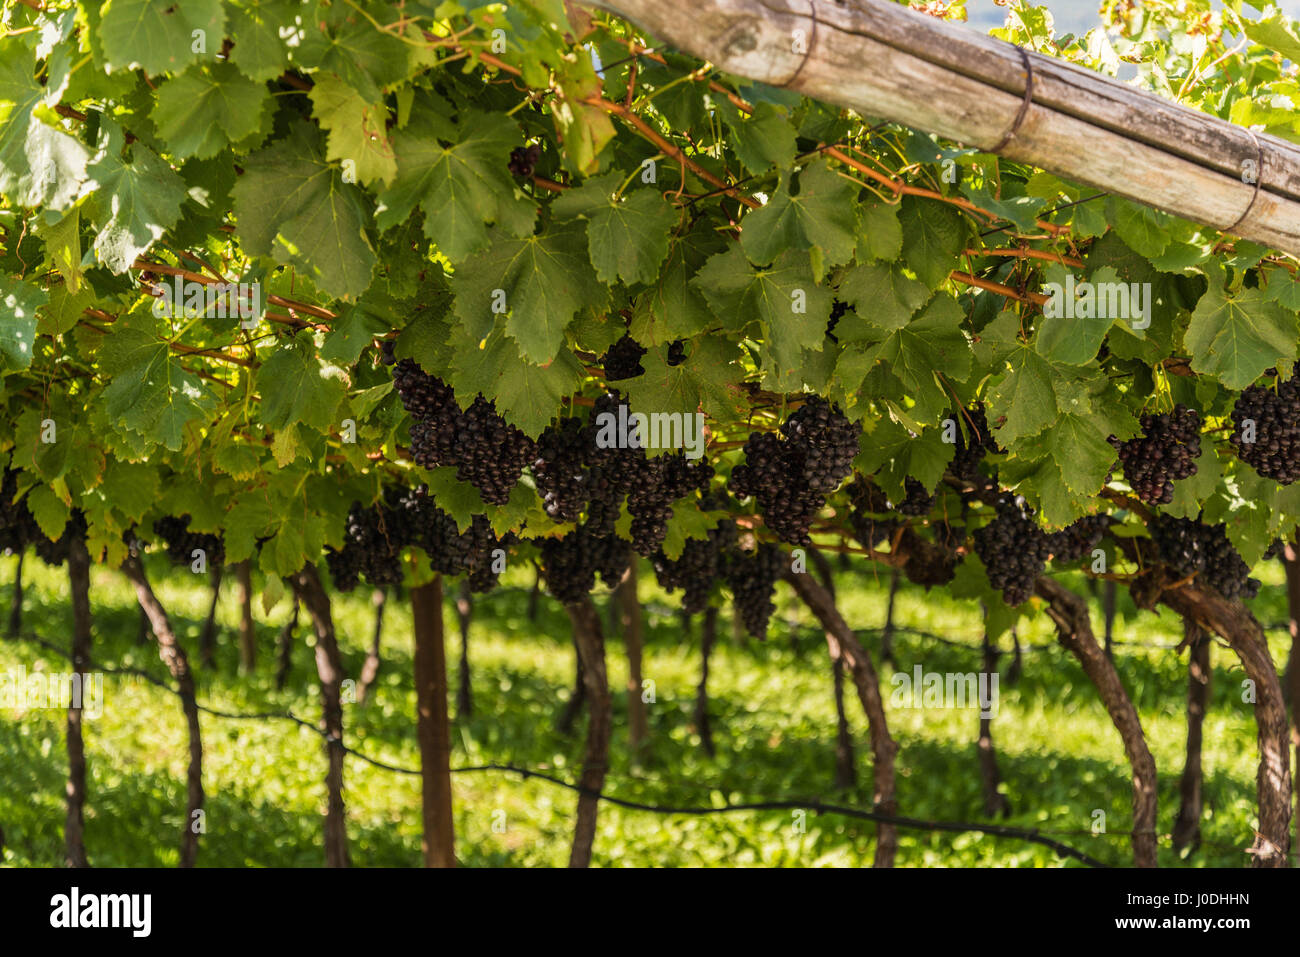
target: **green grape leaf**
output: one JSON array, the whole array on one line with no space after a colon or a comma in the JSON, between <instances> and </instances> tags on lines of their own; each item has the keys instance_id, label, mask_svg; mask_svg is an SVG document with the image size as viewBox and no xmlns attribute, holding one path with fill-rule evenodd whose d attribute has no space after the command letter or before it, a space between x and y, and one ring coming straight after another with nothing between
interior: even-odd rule
<instances>
[{"instance_id":1,"label":"green grape leaf","mask_svg":"<svg viewBox=\"0 0 1300 957\"><path fill-rule=\"evenodd\" d=\"M127 326L114 329L99 351L98 360L102 372L111 379L103 394L106 412L110 419L145 438L149 444L161 444L175 452L181 448L186 425L204 416L213 407L213 402L199 378L186 371L171 354L167 344L143 329Z\"/></svg>"},{"instance_id":2,"label":"green grape leaf","mask_svg":"<svg viewBox=\"0 0 1300 957\"><path fill-rule=\"evenodd\" d=\"M876 363L881 363L902 382L915 403L911 413L920 422L934 422L951 404L951 394L941 381L962 382L971 372L970 344L961 328L962 312L955 299L946 294L938 294L921 313L901 328L881 331L884 339L874 344L852 346L845 349L836 368L836 375L849 387L863 380Z\"/></svg>"},{"instance_id":3,"label":"green grape leaf","mask_svg":"<svg viewBox=\"0 0 1300 957\"><path fill-rule=\"evenodd\" d=\"M1106 233L1108 226L1103 204L1095 201L1095 198L1103 198L1105 194L1094 194L1093 202L1083 201L1068 210L1068 223L1074 235L1081 239L1098 237ZM1061 221L1058 217L1055 221L1060 225Z\"/></svg>"},{"instance_id":4,"label":"green grape leaf","mask_svg":"<svg viewBox=\"0 0 1300 957\"><path fill-rule=\"evenodd\" d=\"M219 532L225 519L226 505L223 494L229 490L230 485L213 476L204 476L203 481L186 481L174 475L157 498L153 499L153 508L171 515L190 515L190 528L197 532Z\"/></svg>"},{"instance_id":5,"label":"green grape leaf","mask_svg":"<svg viewBox=\"0 0 1300 957\"><path fill-rule=\"evenodd\" d=\"M38 485L27 494L26 503L44 535L51 540L57 540L61 536L70 516L70 507L58 497L48 485Z\"/></svg>"},{"instance_id":6,"label":"green grape leaf","mask_svg":"<svg viewBox=\"0 0 1300 957\"><path fill-rule=\"evenodd\" d=\"M57 268L64 279L64 289L73 294L77 294L81 288L84 272L81 266L83 255L80 233L81 219L80 208L74 208L56 221L45 220L37 222L36 231L43 241L49 261Z\"/></svg>"},{"instance_id":7,"label":"green grape leaf","mask_svg":"<svg viewBox=\"0 0 1300 957\"><path fill-rule=\"evenodd\" d=\"M1136 253L1149 259L1160 256L1171 241L1170 228L1172 218L1167 214L1138 203L1112 196L1107 199L1108 218L1114 225L1115 230L1126 245Z\"/></svg>"},{"instance_id":8,"label":"green grape leaf","mask_svg":"<svg viewBox=\"0 0 1300 957\"><path fill-rule=\"evenodd\" d=\"M573 393L578 388L585 370L568 349L559 348L549 361L541 365L521 361L517 345L499 330L491 333L481 346L463 336L456 336L456 350L452 365L453 374L448 379L462 405L467 406L479 392L495 401L497 411L507 421L535 439L553 418L562 398Z\"/></svg>"},{"instance_id":9,"label":"green grape leaf","mask_svg":"<svg viewBox=\"0 0 1300 957\"><path fill-rule=\"evenodd\" d=\"M860 206L860 223L856 251L859 262L878 260L889 262L897 260L902 251L903 236L898 204L877 201Z\"/></svg>"},{"instance_id":10,"label":"green grape leaf","mask_svg":"<svg viewBox=\"0 0 1300 957\"><path fill-rule=\"evenodd\" d=\"M356 362L364 350L370 346L374 338L390 331L391 327L388 321L372 307L362 303L348 307L338 319L334 321L320 349L320 357L325 360L350 365Z\"/></svg>"},{"instance_id":11,"label":"green grape leaf","mask_svg":"<svg viewBox=\"0 0 1300 957\"><path fill-rule=\"evenodd\" d=\"M592 269L582 225L576 222L555 223L543 233L520 239L511 237L494 228L492 246L461 264L452 280L456 314L471 327L479 319L492 317L495 303L503 303L508 312L503 328L518 344L524 358L532 363L549 362L563 344L565 329L579 310L603 311L609 294Z\"/></svg>"},{"instance_id":12,"label":"green grape leaf","mask_svg":"<svg viewBox=\"0 0 1300 957\"><path fill-rule=\"evenodd\" d=\"M556 72L559 107L550 111L559 141L564 144L563 159L566 166L585 176L595 172L598 166L598 157L607 143L614 139L616 132L609 115L599 107L583 101L600 93L600 82L591 69L590 59L568 57L563 69Z\"/></svg>"},{"instance_id":13,"label":"green grape leaf","mask_svg":"<svg viewBox=\"0 0 1300 957\"><path fill-rule=\"evenodd\" d=\"M810 164L798 175L798 194L791 194L791 178L788 172L782 174L779 188L763 207L748 214L744 219L740 242L749 260L756 263L772 263L785 250L818 248L823 267L839 265L852 258L857 241L858 224L856 198L857 188L833 171L824 159ZM822 271L815 266L816 279L822 279Z\"/></svg>"},{"instance_id":14,"label":"green grape leaf","mask_svg":"<svg viewBox=\"0 0 1300 957\"><path fill-rule=\"evenodd\" d=\"M692 337L706 331L714 322L707 301L691 280L709 255L725 247L725 242L711 232L702 235L695 231L672 243L657 282L637 298L628 333L645 347Z\"/></svg>"},{"instance_id":15,"label":"green grape leaf","mask_svg":"<svg viewBox=\"0 0 1300 957\"><path fill-rule=\"evenodd\" d=\"M680 71L671 68L673 61L687 59L670 53L666 58L671 66L662 66L652 60L641 60L638 84L653 86L655 90L652 105L674 128L688 128L700 122L706 114L705 92L707 87L707 79L692 77L693 62ZM620 93L626 94L627 84L607 71L604 80L604 93L607 98L617 99Z\"/></svg>"},{"instance_id":16,"label":"green grape leaf","mask_svg":"<svg viewBox=\"0 0 1300 957\"><path fill-rule=\"evenodd\" d=\"M750 116L746 116L726 98L719 96L715 98L715 107L732 134L730 145L750 174L760 174L775 166L786 168L793 162L797 151L795 129L789 121L784 107L764 102L756 103Z\"/></svg>"},{"instance_id":17,"label":"green grape leaf","mask_svg":"<svg viewBox=\"0 0 1300 957\"><path fill-rule=\"evenodd\" d=\"M501 115L466 111L455 125L440 114L447 108L431 98L417 98L417 109L407 127L396 132L393 141L397 173L390 186L380 192L375 224L382 231L405 221L417 207L425 211L424 232L454 264L487 247L491 239L488 224L496 223L513 237L523 239L532 235L537 205L518 190L506 166L511 149L519 145L522 136L512 119Z\"/></svg>"},{"instance_id":18,"label":"green grape leaf","mask_svg":"<svg viewBox=\"0 0 1300 957\"><path fill-rule=\"evenodd\" d=\"M1212 249L1209 244L1201 245L1189 243L1171 242L1164 252L1155 257L1151 257L1151 263L1158 271L1188 275L1193 275L1200 271L1196 267L1212 256Z\"/></svg>"},{"instance_id":19,"label":"green grape leaf","mask_svg":"<svg viewBox=\"0 0 1300 957\"><path fill-rule=\"evenodd\" d=\"M1000 481L1021 493L1049 526L1060 527L1090 512L1091 496L1074 492L1064 480L1061 466L1049 458L1028 461L1020 460L1003 465L999 472Z\"/></svg>"},{"instance_id":20,"label":"green grape leaf","mask_svg":"<svg viewBox=\"0 0 1300 957\"><path fill-rule=\"evenodd\" d=\"M359 418L365 418L389 395L393 393L394 387L391 380L349 395L349 405L354 414Z\"/></svg>"},{"instance_id":21,"label":"green grape leaf","mask_svg":"<svg viewBox=\"0 0 1300 957\"><path fill-rule=\"evenodd\" d=\"M169 229L178 221L185 196L184 182L170 166L140 142L130 145L130 160L124 160L121 155L123 138L120 129L110 126L99 156L88 168L88 188L97 190L95 197L101 218L106 211L109 218L95 220L100 229L93 244L97 258L113 273L123 273ZM111 121L106 119L102 122L107 126Z\"/></svg>"},{"instance_id":22,"label":"green grape leaf","mask_svg":"<svg viewBox=\"0 0 1300 957\"><path fill-rule=\"evenodd\" d=\"M87 177L87 164L90 154L80 142L65 133L48 127L36 115L24 121L20 117L0 125L0 193L19 206L44 207L62 211L75 201Z\"/></svg>"},{"instance_id":23,"label":"green grape leaf","mask_svg":"<svg viewBox=\"0 0 1300 957\"><path fill-rule=\"evenodd\" d=\"M258 130L269 117L271 100L265 85L242 76L235 67L227 63L197 65L160 85L152 117L172 156L206 158L214 156L229 145L245 140Z\"/></svg>"},{"instance_id":24,"label":"green grape leaf","mask_svg":"<svg viewBox=\"0 0 1300 957\"><path fill-rule=\"evenodd\" d=\"M799 369L805 351L819 351L825 340L825 328L829 318L832 296L829 289L814 282L808 253L787 249L769 268L752 267L738 244L712 257L692 280L703 293L715 315L726 327L741 330L752 320L758 321L768 345L773 368L779 375Z\"/></svg>"},{"instance_id":25,"label":"green grape leaf","mask_svg":"<svg viewBox=\"0 0 1300 957\"><path fill-rule=\"evenodd\" d=\"M258 566L270 576L285 576L294 574L310 561L318 561L324 549L327 539L326 527L328 516L318 509L319 508L296 509L293 517L285 521L277 528L270 541L262 548Z\"/></svg>"},{"instance_id":26,"label":"green grape leaf","mask_svg":"<svg viewBox=\"0 0 1300 957\"><path fill-rule=\"evenodd\" d=\"M220 444L214 452L213 461L214 468L238 480L251 480L260 474L262 467L262 456L260 450L250 445L232 443Z\"/></svg>"},{"instance_id":27,"label":"green grape leaf","mask_svg":"<svg viewBox=\"0 0 1300 957\"><path fill-rule=\"evenodd\" d=\"M1295 21L1274 7L1268 18L1257 21L1252 21L1243 17L1239 20L1247 37L1264 48L1271 54L1275 52L1294 63L1300 61L1300 39L1297 35Z\"/></svg>"},{"instance_id":28,"label":"green grape leaf","mask_svg":"<svg viewBox=\"0 0 1300 957\"><path fill-rule=\"evenodd\" d=\"M976 205L1015 225L1022 233L1031 233L1035 230L1038 216L1045 203L1043 198L1030 195L1011 195L995 196L987 181L975 182L969 175L961 178L960 191Z\"/></svg>"},{"instance_id":29,"label":"green grape leaf","mask_svg":"<svg viewBox=\"0 0 1300 957\"><path fill-rule=\"evenodd\" d=\"M377 182L390 183L397 171L396 158L386 130L388 111L382 102L373 103L365 101L357 92L332 73L319 73L310 94L314 114L321 126L328 131L327 144L327 159L351 164L357 181L369 185Z\"/></svg>"},{"instance_id":30,"label":"green grape leaf","mask_svg":"<svg viewBox=\"0 0 1300 957\"><path fill-rule=\"evenodd\" d=\"M1005 360L1023 346L1021 335L1021 317L1012 309L1003 309L996 317L973 336L973 355L978 368L991 371L1003 371Z\"/></svg>"},{"instance_id":31,"label":"green grape leaf","mask_svg":"<svg viewBox=\"0 0 1300 957\"><path fill-rule=\"evenodd\" d=\"M48 295L42 287L28 280L19 280L0 295L0 304L3 308L0 318L0 374L28 368L31 364L38 320L37 313L48 301Z\"/></svg>"},{"instance_id":32,"label":"green grape leaf","mask_svg":"<svg viewBox=\"0 0 1300 957\"><path fill-rule=\"evenodd\" d=\"M106 61L103 66L106 72L140 68L149 74L178 73L191 63L216 55L224 35L225 14L221 0L109 0L102 7L98 36Z\"/></svg>"},{"instance_id":33,"label":"green grape leaf","mask_svg":"<svg viewBox=\"0 0 1300 957\"><path fill-rule=\"evenodd\" d=\"M1014 459L1003 464L999 471L1001 482L1025 495L1027 500L1039 509L1045 521L1054 526L1062 526L1089 512L1090 504L1103 485L1115 459L1115 452L1106 439L1111 432L1110 423L1104 416L1064 414L1054 421L1053 425L1031 442L1021 443L1035 453L1030 460Z\"/></svg>"},{"instance_id":34,"label":"green grape leaf","mask_svg":"<svg viewBox=\"0 0 1300 957\"><path fill-rule=\"evenodd\" d=\"M126 519L128 523L138 521L158 502L161 490L161 478L158 469L146 463L130 463L110 459L107 464L100 491L107 504Z\"/></svg>"},{"instance_id":35,"label":"green grape leaf","mask_svg":"<svg viewBox=\"0 0 1300 957\"><path fill-rule=\"evenodd\" d=\"M567 191L552 204L552 211L558 217L580 217L585 219L590 257L600 281L611 284L620 280L629 284L650 282L656 277L668 253L670 235L679 218L679 213L666 202L657 189L634 187L621 198L613 194L624 178L620 172L614 171L608 174L590 178L581 187Z\"/></svg>"},{"instance_id":36,"label":"green grape leaf","mask_svg":"<svg viewBox=\"0 0 1300 957\"><path fill-rule=\"evenodd\" d=\"M1269 297L1277 302L1284 308L1290 310L1300 310L1300 282L1285 269L1278 267L1267 267L1262 271L1267 280L1266 292Z\"/></svg>"},{"instance_id":37,"label":"green grape leaf","mask_svg":"<svg viewBox=\"0 0 1300 957\"><path fill-rule=\"evenodd\" d=\"M861 440L861 450L854 463L856 469L863 474L874 474L881 488L893 502L901 502L905 496L905 479L910 476L918 480L931 492L936 489L955 452L955 445L942 441L942 429L926 429L917 435L896 422L886 420L877 423L874 429L864 434Z\"/></svg>"},{"instance_id":38,"label":"green grape leaf","mask_svg":"<svg viewBox=\"0 0 1300 957\"><path fill-rule=\"evenodd\" d=\"M93 289L85 284L77 294L70 293L66 284L60 284L50 290L48 304L41 308L37 330L38 334L54 336L62 335L75 327L84 314L86 309L92 307L97 300Z\"/></svg>"},{"instance_id":39,"label":"green grape leaf","mask_svg":"<svg viewBox=\"0 0 1300 957\"><path fill-rule=\"evenodd\" d=\"M455 520L459 529L463 531L470 525L475 514L483 514L486 510L479 494L472 484L459 480L456 468L446 466L425 471L429 493L440 508Z\"/></svg>"},{"instance_id":40,"label":"green grape leaf","mask_svg":"<svg viewBox=\"0 0 1300 957\"><path fill-rule=\"evenodd\" d=\"M488 516L494 531L498 536L502 536L508 531L521 529L526 523L531 532L535 522L544 525L552 524L545 512L542 501L534 489L522 482L512 489L508 502L504 505L490 510Z\"/></svg>"},{"instance_id":41,"label":"green grape leaf","mask_svg":"<svg viewBox=\"0 0 1300 957\"><path fill-rule=\"evenodd\" d=\"M68 454L66 471L62 483L56 483L56 488L64 484L73 497L81 497L101 484L106 463L105 453L94 440L94 436L83 422L75 424L70 433L65 430L64 439L71 438L73 442Z\"/></svg>"},{"instance_id":42,"label":"green grape leaf","mask_svg":"<svg viewBox=\"0 0 1300 957\"><path fill-rule=\"evenodd\" d=\"M566 334L571 345L576 349L602 355L616 342L630 333L629 327L625 325L622 315L615 313L611 315L596 316L582 313L569 327Z\"/></svg>"},{"instance_id":43,"label":"green grape leaf","mask_svg":"<svg viewBox=\"0 0 1300 957\"><path fill-rule=\"evenodd\" d=\"M1064 414L1086 414L1092 407L1089 391L1090 383L1097 373L1091 369L1081 376L1077 368L1068 367L1043 357L1030 347L1019 343L1006 359L1004 365L989 394L989 416L997 440L1003 447L1040 434Z\"/></svg>"},{"instance_id":44,"label":"green grape leaf","mask_svg":"<svg viewBox=\"0 0 1300 957\"><path fill-rule=\"evenodd\" d=\"M958 258L965 245L968 229L967 220L951 206L933 201L908 197L903 201L900 217L903 235L902 255L904 260L920 280L931 289L937 288L958 264Z\"/></svg>"},{"instance_id":45,"label":"green grape leaf","mask_svg":"<svg viewBox=\"0 0 1300 957\"><path fill-rule=\"evenodd\" d=\"M1223 481L1223 467L1218 455L1213 448L1208 448L1196 462L1196 472L1188 478L1174 482L1174 500L1164 508L1170 514L1185 518L1196 519L1205 503L1212 497Z\"/></svg>"},{"instance_id":46,"label":"green grape leaf","mask_svg":"<svg viewBox=\"0 0 1300 957\"><path fill-rule=\"evenodd\" d=\"M75 138L44 124L34 111L49 92L34 80L35 64L31 52L24 44L11 40L0 47L0 192L18 206L63 210L76 199L85 176L89 152Z\"/></svg>"},{"instance_id":47,"label":"green grape leaf","mask_svg":"<svg viewBox=\"0 0 1300 957\"><path fill-rule=\"evenodd\" d=\"M1057 289L1051 291L1052 299L1044 307L1044 316L1035 335L1035 349L1045 358L1070 365L1085 365L1097 357L1099 350L1111 327L1118 320L1130 320L1135 316L1130 291L1141 293L1141 286L1120 283L1118 276L1111 267L1104 267L1091 275L1086 286L1077 287L1064 268L1054 264L1047 269L1045 277L1049 284L1056 284ZM1074 290L1081 288L1084 294L1081 299L1074 296Z\"/></svg>"},{"instance_id":48,"label":"green grape leaf","mask_svg":"<svg viewBox=\"0 0 1300 957\"><path fill-rule=\"evenodd\" d=\"M885 330L902 328L930 297L930 291L925 284L906 276L895 263L874 263L854 266L842 277L839 288L839 297L853 306L860 316L869 317L872 325Z\"/></svg>"},{"instance_id":49,"label":"green grape leaf","mask_svg":"<svg viewBox=\"0 0 1300 957\"><path fill-rule=\"evenodd\" d=\"M672 503L672 513L667 524L667 532L661 547L664 554L671 562L680 559L687 541L692 538L699 539L706 537L708 531L716 527L726 513L716 511L710 512L702 511L695 501L685 499Z\"/></svg>"},{"instance_id":50,"label":"green grape leaf","mask_svg":"<svg viewBox=\"0 0 1300 957\"><path fill-rule=\"evenodd\" d=\"M1240 494L1217 495L1207 501L1201 521L1210 525L1224 523L1227 538L1249 566L1256 565L1276 534L1270 527L1271 506L1277 490L1276 484L1251 473L1243 473L1238 478L1241 487L1231 490Z\"/></svg>"},{"instance_id":51,"label":"green grape leaf","mask_svg":"<svg viewBox=\"0 0 1300 957\"><path fill-rule=\"evenodd\" d=\"M300 423L293 422L277 430L272 437L271 449L276 465L281 469L285 469L307 453L307 447Z\"/></svg>"},{"instance_id":52,"label":"green grape leaf","mask_svg":"<svg viewBox=\"0 0 1300 957\"><path fill-rule=\"evenodd\" d=\"M396 359L411 358L426 371L439 375L451 365L453 352L451 341L451 328L446 316L426 312L417 316L399 334L394 349L394 355ZM474 340L474 347L478 346L478 340Z\"/></svg>"},{"instance_id":53,"label":"green grape leaf","mask_svg":"<svg viewBox=\"0 0 1300 957\"><path fill-rule=\"evenodd\" d=\"M1191 354L1193 370L1216 378L1231 389L1242 390L1280 359L1295 360L1298 336L1297 315L1283 309L1260 288L1246 288L1230 294L1212 280L1193 312L1184 337L1185 348Z\"/></svg>"},{"instance_id":54,"label":"green grape leaf","mask_svg":"<svg viewBox=\"0 0 1300 957\"><path fill-rule=\"evenodd\" d=\"M366 103L376 103L381 100L383 88L407 78L412 66L412 47L394 32L378 28L367 18L355 16L338 23L323 21L309 25L301 33L301 42L293 53L294 59L306 68L335 74L356 91Z\"/></svg>"},{"instance_id":55,"label":"green grape leaf","mask_svg":"<svg viewBox=\"0 0 1300 957\"><path fill-rule=\"evenodd\" d=\"M60 477L65 473L72 443L68 439L68 425L72 418L65 404L57 394L49 409L30 406L19 415L15 430L12 467L34 473L48 482ZM47 418L55 423L54 441L46 441L45 425ZM59 441L59 426L62 422L62 438L66 441Z\"/></svg>"},{"instance_id":56,"label":"green grape leaf","mask_svg":"<svg viewBox=\"0 0 1300 957\"><path fill-rule=\"evenodd\" d=\"M327 162L321 151L320 136L310 124L299 121L294 124L288 137L276 140L244 161L244 171L232 191L241 242L246 251L257 256L274 256L278 261L299 266L309 274L318 287L329 295L341 297L357 296L369 286L376 257L365 229L370 216L364 195L357 186L344 183L340 171Z\"/></svg>"},{"instance_id":57,"label":"green grape leaf","mask_svg":"<svg viewBox=\"0 0 1300 957\"><path fill-rule=\"evenodd\" d=\"M577 390L584 374L583 367L568 349L560 349L551 362L544 365L521 363L516 352L511 364L496 381L491 397L495 399L497 410L507 422L535 439L553 419L562 399ZM509 347L503 342L502 349Z\"/></svg>"},{"instance_id":58,"label":"green grape leaf","mask_svg":"<svg viewBox=\"0 0 1300 957\"><path fill-rule=\"evenodd\" d=\"M633 409L654 412L694 414L699 410L716 419L726 421L740 416L745 397L741 384L743 369L739 366L740 350L735 343L718 336L704 336L682 345L686 358L676 366L667 365L668 345L657 346L642 358L643 375L618 382L618 387L628 398Z\"/></svg>"},{"instance_id":59,"label":"green grape leaf","mask_svg":"<svg viewBox=\"0 0 1300 957\"><path fill-rule=\"evenodd\" d=\"M272 429L280 429L299 422L323 433L338 426L337 410L346 390L345 374L337 367L324 364L318 359L309 333L304 332L287 341L282 340L279 347L256 372L255 383L262 397L260 420Z\"/></svg>"},{"instance_id":60,"label":"green grape leaf","mask_svg":"<svg viewBox=\"0 0 1300 957\"><path fill-rule=\"evenodd\" d=\"M292 22L301 6L293 0L226 0L229 19L229 35L238 39L229 53L230 60L246 76L253 80L264 81L280 76L285 70L288 52L280 33L281 29Z\"/></svg>"},{"instance_id":61,"label":"green grape leaf","mask_svg":"<svg viewBox=\"0 0 1300 957\"><path fill-rule=\"evenodd\" d=\"M270 496L263 490L257 489L243 495L235 496L232 505L226 515L223 535L227 563L242 561L252 557L257 547L257 540L266 534L275 518L275 513Z\"/></svg>"}]
</instances>

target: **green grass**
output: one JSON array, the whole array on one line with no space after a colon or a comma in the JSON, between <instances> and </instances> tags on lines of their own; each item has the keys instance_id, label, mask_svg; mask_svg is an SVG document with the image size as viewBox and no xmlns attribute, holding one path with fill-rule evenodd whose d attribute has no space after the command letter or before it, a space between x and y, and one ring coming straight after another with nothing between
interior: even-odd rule
<instances>
[{"instance_id":1,"label":"green grass","mask_svg":"<svg viewBox=\"0 0 1300 957\"><path fill-rule=\"evenodd\" d=\"M784 585L767 642L734 641L725 611L709 678L717 759L706 758L689 723L700 662L698 627L690 636L647 570L641 578L648 616L644 675L655 682L648 747L638 763L630 760L626 728L626 660L617 638L607 648L616 719L607 792L648 803L688 805L801 797L870 808L870 757L861 710L847 685L860 784L848 793L833 790L835 721L830 667L821 635ZM1013 825L1038 828L1110 864L1130 863L1131 778L1118 735L1079 667L1055 645L1049 622L1041 615L1023 629L1024 674L1014 687L1004 681L993 731ZM452 722L453 766L511 762L577 780L584 725L569 739L554 731L573 679L573 652L564 611L544 596L537 622L526 620L528 575L507 573L504 589L478 600L471 638L474 717ZM313 866L320 865L325 759L319 736L285 721L241 721L202 716L207 819L201 866ZM1255 817L1256 734L1251 706L1241 701L1241 668L1228 650L1215 647L1213 701L1205 723L1205 844L1184 861L1169 847L1185 744L1186 654L1126 644L1117 648L1117 667L1137 706L1159 770L1162 866L1244 866ZM86 843L93 865L173 866L184 807L185 731L179 700L137 677L106 675L104 715L86 728L89 780ZM801 834L790 811L742 812L696 817L655 814L601 805L594 863L609 866L861 866L872 861L876 825L836 815L808 816ZM535 779L484 771L453 775L458 857L475 866L556 866L566 864L577 795ZM0 825L6 834L5 865L62 864L64 720L60 710L0 711ZM897 742L899 813L929 819L983 821L973 710L889 709L889 722ZM315 722L320 708L306 626L299 633L290 685L278 693L273 684L275 636L289 612L287 599L258 621L259 668L251 678L238 675L233 588L223 592L218 669L199 673L199 701L228 712L291 711ZM411 866L420 863L419 778L387 772L349 757L345 776L348 823L354 863L366 866ZM409 609L390 601L379 684L365 706L345 706L348 745L388 763L416 768ZM894 640L900 670L977 671L980 610L973 604L907 585L898 593L897 623L964 643L961 647L906 633ZM1052 850L1013 838L903 830L898 866L1060 866ZM136 645L138 610L121 574L96 568L92 580L96 662L166 674L152 645ZM70 622L65 574L28 560L25 630L66 647ZM842 611L876 655L888 581L861 565L837 577ZM192 658L209 595L200 578L152 563L155 586ZM334 605L346 671L358 675L374 622L367 588ZM1174 645L1182 630L1170 612L1137 614L1127 605L1116 627L1120 641ZM66 670L66 661L28 642L0 642L0 670ZM1269 568L1254 611L1264 623L1283 620L1280 574ZM448 655L455 689L458 636L448 596ZM1272 634L1275 661L1284 661L1285 635ZM1106 834L1091 834L1096 809L1105 812ZM0 561L0 581L10 581L13 559Z\"/></svg>"}]
</instances>

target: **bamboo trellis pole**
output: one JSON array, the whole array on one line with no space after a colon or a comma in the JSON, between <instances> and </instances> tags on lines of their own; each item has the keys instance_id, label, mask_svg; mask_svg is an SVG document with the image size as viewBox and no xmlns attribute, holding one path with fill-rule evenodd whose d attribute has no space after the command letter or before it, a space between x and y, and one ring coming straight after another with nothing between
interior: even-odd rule
<instances>
[{"instance_id":1,"label":"bamboo trellis pole","mask_svg":"<svg viewBox=\"0 0 1300 957\"><path fill-rule=\"evenodd\" d=\"M728 72L952 139L1294 255L1300 255L1300 147L1192 110L1079 67L880 0L584 0L628 19L658 39L707 60Z\"/></svg>"}]
</instances>

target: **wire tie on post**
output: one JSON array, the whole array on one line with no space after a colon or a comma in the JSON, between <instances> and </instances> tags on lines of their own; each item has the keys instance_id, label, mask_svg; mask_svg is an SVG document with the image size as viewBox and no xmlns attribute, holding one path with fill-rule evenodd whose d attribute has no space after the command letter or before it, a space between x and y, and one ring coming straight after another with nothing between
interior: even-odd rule
<instances>
[{"instance_id":1,"label":"wire tie on post","mask_svg":"<svg viewBox=\"0 0 1300 957\"><path fill-rule=\"evenodd\" d=\"M807 40L807 45L799 65L789 79L779 85L783 88L787 88L797 80L811 55L814 48L817 36L817 22L815 0L809 0L809 11L808 16L811 21L811 34Z\"/></svg>"},{"instance_id":2,"label":"wire tie on post","mask_svg":"<svg viewBox=\"0 0 1300 957\"><path fill-rule=\"evenodd\" d=\"M1239 218L1230 226L1225 229L1225 233L1234 233L1248 217L1252 211L1260 192L1263 172L1264 157L1262 145L1253 129L1245 126L1245 131L1249 134L1256 148L1256 166L1254 180L1254 189L1249 203Z\"/></svg>"},{"instance_id":3,"label":"wire tie on post","mask_svg":"<svg viewBox=\"0 0 1300 957\"><path fill-rule=\"evenodd\" d=\"M1026 82L1023 98L1019 109L1011 125L1001 139L989 152L1000 153L1016 136L1032 102L1034 80L1032 64L1026 51L1023 47L1017 47L1026 75Z\"/></svg>"}]
</instances>

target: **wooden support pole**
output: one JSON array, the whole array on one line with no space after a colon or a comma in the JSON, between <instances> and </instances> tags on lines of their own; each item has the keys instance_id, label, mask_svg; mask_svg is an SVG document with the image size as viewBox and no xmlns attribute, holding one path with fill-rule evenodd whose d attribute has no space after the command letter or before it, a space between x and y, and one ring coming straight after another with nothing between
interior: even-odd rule
<instances>
[{"instance_id":1,"label":"wooden support pole","mask_svg":"<svg viewBox=\"0 0 1300 957\"><path fill-rule=\"evenodd\" d=\"M889 0L619 0L583 0L623 16L661 40L709 62L724 71L945 137L1296 255L1300 253L1300 146L1229 123L1096 73L916 12Z\"/></svg>"}]
</instances>

